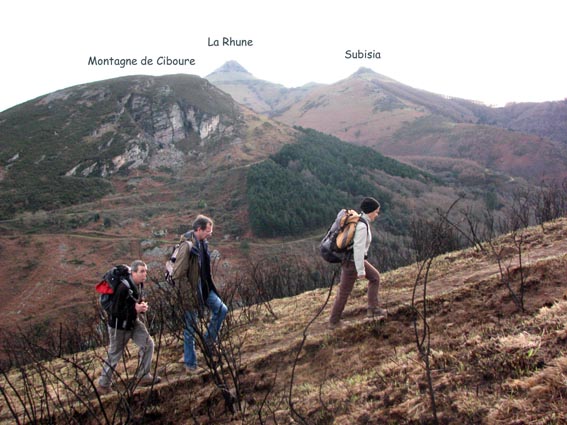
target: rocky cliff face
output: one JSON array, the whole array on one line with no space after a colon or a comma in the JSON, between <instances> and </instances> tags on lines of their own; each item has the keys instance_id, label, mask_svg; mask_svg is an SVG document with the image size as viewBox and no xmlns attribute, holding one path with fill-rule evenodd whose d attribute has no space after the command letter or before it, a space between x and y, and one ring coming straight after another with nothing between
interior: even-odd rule
<instances>
[{"instance_id":1,"label":"rocky cliff face","mask_svg":"<svg viewBox=\"0 0 567 425\"><path fill-rule=\"evenodd\" d=\"M188 161L202 158L212 149L239 137L237 129L241 121L235 113L229 113L205 111L189 99L176 97L174 89L167 85L159 87L158 94L148 92L157 82L153 82L145 88L138 84L131 87L128 93L116 100L117 112L113 113L87 136L83 138L82 142L98 144L99 151L109 150L115 142L122 145L119 153L110 157L101 157L94 159L82 159L66 172L65 176L97 176L106 177L122 170L132 170L144 166L154 169L165 167L172 169L179 169ZM90 97L104 98L109 96L108 89L90 90ZM124 123L128 123L137 131L133 133L125 132Z\"/></svg>"}]
</instances>

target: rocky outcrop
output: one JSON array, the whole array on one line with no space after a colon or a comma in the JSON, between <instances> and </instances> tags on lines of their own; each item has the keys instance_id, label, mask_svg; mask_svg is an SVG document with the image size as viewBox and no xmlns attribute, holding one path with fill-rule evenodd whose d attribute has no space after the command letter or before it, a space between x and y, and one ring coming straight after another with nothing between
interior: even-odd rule
<instances>
[{"instance_id":1,"label":"rocky outcrop","mask_svg":"<svg viewBox=\"0 0 567 425\"><path fill-rule=\"evenodd\" d=\"M101 155L95 160L81 161L66 172L66 176L99 176L106 177L124 169L131 170L145 165L153 169L164 167L175 170L181 168L190 159L204 157L210 150L210 146L218 147L224 142L239 138L235 131L237 118L229 114L205 112L189 99L176 97L173 89L167 85L156 88L144 81L118 99L117 112L109 115L106 120L93 129L83 143L98 143L100 152L112 149L116 151L116 143L123 145L122 153L108 157ZM124 123L130 123L137 131L136 136L124 134ZM108 95L108 89L102 90Z\"/></svg>"},{"instance_id":2,"label":"rocky outcrop","mask_svg":"<svg viewBox=\"0 0 567 425\"><path fill-rule=\"evenodd\" d=\"M148 150L144 150L144 146L136 143L132 143L129 148L124 154L116 156L112 160L116 170L120 169L127 164L130 169L134 169L145 163L145 161L149 154Z\"/></svg>"}]
</instances>

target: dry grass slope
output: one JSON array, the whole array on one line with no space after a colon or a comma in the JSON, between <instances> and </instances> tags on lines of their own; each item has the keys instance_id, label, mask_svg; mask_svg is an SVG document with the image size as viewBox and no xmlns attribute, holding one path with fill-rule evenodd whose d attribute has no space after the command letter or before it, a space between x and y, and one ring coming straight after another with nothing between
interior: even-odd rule
<instances>
[{"instance_id":1,"label":"dry grass slope","mask_svg":"<svg viewBox=\"0 0 567 425\"><path fill-rule=\"evenodd\" d=\"M417 273L416 264L381 275L380 299L390 313L385 320L365 319L366 288L363 282L356 285L346 309L342 327L333 331L327 328L329 289L321 289L269 303L275 317L262 305L255 307L250 321L235 329L229 339L240 346L238 365L242 412L232 415L226 412L220 396L208 373L186 378L177 360L182 350L179 340L170 336L162 338L158 372L166 379L151 390L137 390L132 400L134 406L143 399L151 401L143 423L215 423L404 424L433 423L424 367L416 349L411 296ZM518 264L519 256L509 235L494 241L498 251L502 253L501 264L509 270L515 288L523 275L525 284L525 313L517 309L500 278L498 263L493 255L471 249L444 255L434 259L427 285L428 322L431 332L431 358L433 382L439 423L494 424L558 424L567 422L564 400L567 395L567 293L567 219L523 230L522 270ZM102 349L85 361L93 377L98 370ZM117 402L116 396L106 396L102 401L106 407ZM243 311L233 311L234 323L246 323L237 319ZM85 414L82 423L97 423L95 419ZM136 361L133 348L129 364L131 371ZM9 416L4 408L1 417L8 424Z\"/></svg>"}]
</instances>

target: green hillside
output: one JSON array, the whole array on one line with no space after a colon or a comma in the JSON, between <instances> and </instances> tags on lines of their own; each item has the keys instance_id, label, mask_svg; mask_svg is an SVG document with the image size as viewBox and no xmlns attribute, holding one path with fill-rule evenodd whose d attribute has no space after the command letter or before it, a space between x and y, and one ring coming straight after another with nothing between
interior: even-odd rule
<instances>
[{"instance_id":1,"label":"green hillside","mask_svg":"<svg viewBox=\"0 0 567 425\"><path fill-rule=\"evenodd\" d=\"M259 236L270 237L296 235L312 232L326 226L335 216L338 209L357 207L363 196L372 196L379 199L386 214L393 208L392 195L383 187L384 181L375 173L378 171L394 177L422 182L434 181L433 177L419 170L384 156L372 149L345 143L334 137L326 135L310 129L300 129L303 134L297 143L284 146L279 152L268 159L250 168L247 186L250 225L254 233ZM396 231L395 224L389 230Z\"/></svg>"},{"instance_id":2,"label":"green hillside","mask_svg":"<svg viewBox=\"0 0 567 425\"><path fill-rule=\"evenodd\" d=\"M124 147L125 142L123 137L117 138L109 148L101 151L94 144L79 142L101 123L100 119L111 112L103 110L110 105L99 103L92 107L83 106L76 108L72 115L68 108L69 100L57 100L50 103L28 102L1 115L0 128L0 163L6 170L5 177L0 183L0 218L7 218L22 210L52 209L67 205L98 198L111 190L110 182L100 178L66 177L65 173L71 168L70 164L82 158L90 158L100 155L112 155L116 150Z\"/></svg>"}]
</instances>

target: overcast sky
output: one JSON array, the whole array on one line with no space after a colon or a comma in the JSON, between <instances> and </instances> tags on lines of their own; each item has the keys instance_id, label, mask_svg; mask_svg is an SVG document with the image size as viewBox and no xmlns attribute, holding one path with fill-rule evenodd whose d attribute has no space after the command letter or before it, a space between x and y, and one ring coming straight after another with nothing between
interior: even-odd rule
<instances>
[{"instance_id":1,"label":"overcast sky","mask_svg":"<svg viewBox=\"0 0 567 425\"><path fill-rule=\"evenodd\" d=\"M441 94L476 100L499 106L509 102L560 100L567 98L567 56L565 52L567 3L559 0L515 1L502 0L450 1L435 0L313 1L306 0L266 1L203 0L161 1L100 0L95 2L58 0L7 0L0 5L1 74L0 83L0 111L42 95L77 84L136 74L159 75L183 73L206 76L227 61L236 60L257 78L292 87L314 82L331 84L347 77L363 66L413 87ZM137 66L89 65L89 57L137 60ZM158 58L165 56L174 59L195 59L195 65L157 65ZM345 58L346 50L379 53L380 59ZM222 46L223 37L231 37L235 40L251 40L252 46ZM152 65L140 64L145 57L154 61ZM221 46L208 46L218 40Z\"/></svg>"}]
</instances>

